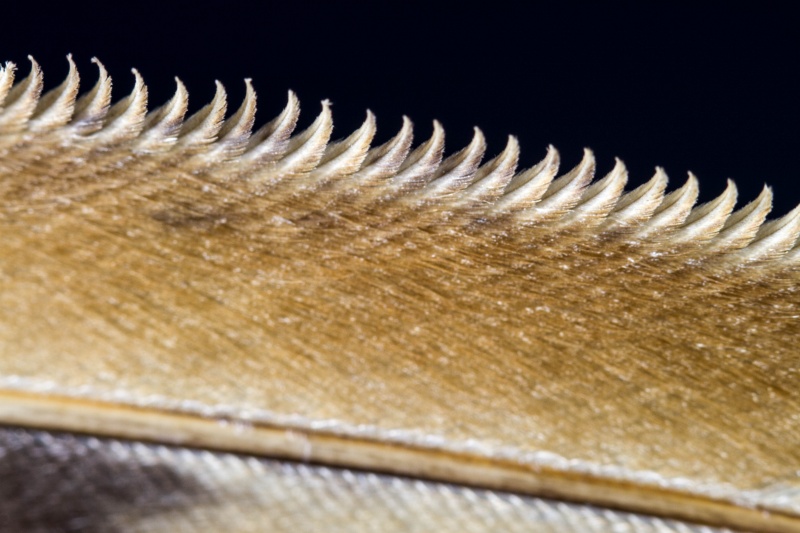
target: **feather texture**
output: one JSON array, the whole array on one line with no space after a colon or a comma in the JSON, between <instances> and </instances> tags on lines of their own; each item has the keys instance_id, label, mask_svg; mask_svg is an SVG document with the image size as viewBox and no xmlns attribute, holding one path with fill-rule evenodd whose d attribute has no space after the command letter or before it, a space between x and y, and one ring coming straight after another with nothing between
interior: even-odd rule
<instances>
[{"instance_id":1,"label":"feather texture","mask_svg":"<svg viewBox=\"0 0 800 533\"><path fill-rule=\"evenodd\" d=\"M148 113L147 88L137 71L132 93L111 106L110 79L101 64L95 88L78 98L79 75L71 59L66 82L42 96L43 73L35 61L27 78L14 85L15 66L7 62L0 79L0 422L273 455L551 496L728 526L794 531L800 527L800 372L799 208L767 223L772 190L736 211L737 191L732 181L716 199L697 207L698 180L693 176L671 193L662 168L646 184L625 193L628 174L621 160L595 182L597 160L588 149L579 165L559 176L559 154L550 146L536 167L518 170L519 144L512 136L501 154L483 163L487 145L479 129L468 146L446 157L443 128L435 122L431 137L414 148L412 123L404 117L400 133L381 146L372 145L378 122L370 111L359 130L335 142L329 102L305 131L293 134L300 106L292 92L281 115L253 134L257 97L248 79L244 103L227 119L227 93L219 82L212 102L187 119L188 93L180 80L172 100Z\"/></svg>"}]
</instances>

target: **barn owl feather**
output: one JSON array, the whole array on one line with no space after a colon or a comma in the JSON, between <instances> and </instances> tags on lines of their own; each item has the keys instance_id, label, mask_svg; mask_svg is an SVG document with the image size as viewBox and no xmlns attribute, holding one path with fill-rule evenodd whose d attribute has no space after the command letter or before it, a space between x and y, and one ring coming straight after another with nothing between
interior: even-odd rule
<instances>
[{"instance_id":1,"label":"barn owl feather","mask_svg":"<svg viewBox=\"0 0 800 533\"><path fill-rule=\"evenodd\" d=\"M292 91L281 114L254 132L258 96L248 78L243 102L234 108L219 81L212 102L188 117L189 91L179 79L172 99L151 110L145 81L135 69L133 92L112 104L110 77L101 63L95 87L81 95L79 73L71 57L64 83L43 94L43 71L32 58L29 75L18 82L13 62L0 69L0 423L40 429L284 458L580 502L716 525L779 531L800 531L800 357L796 348L800 326L800 208L768 221L773 195L770 187L741 208L733 181L711 202L697 206L699 180L693 175L671 191L663 168L631 191L623 160L605 161L587 149L577 166L562 172L558 150L549 145L538 165L519 169L520 146L515 136L496 154L477 127L468 146L449 154L438 121L427 139L417 141L409 118L385 144L374 143L379 121L369 110L357 131L338 138L328 100L308 128L295 133L301 105ZM162 449L146 453L183 463Z\"/></svg>"}]
</instances>

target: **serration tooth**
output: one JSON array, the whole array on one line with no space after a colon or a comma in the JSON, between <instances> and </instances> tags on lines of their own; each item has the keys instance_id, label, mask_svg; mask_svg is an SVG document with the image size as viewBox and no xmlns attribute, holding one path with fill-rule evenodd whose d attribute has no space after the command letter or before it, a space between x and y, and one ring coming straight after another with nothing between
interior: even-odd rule
<instances>
[{"instance_id":1,"label":"serration tooth","mask_svg":"<svg viewBox=\"0 0 800 533\"><path fill-rule=\"evenodd\" d=\"M280 180L287 175L308 173L315 169L322 158L331 136L333 126L329 100L322 101L322 110L313 123L303 132L290 139L285 154L272 166L255 179L265 183Z\"/></svg>"},{"instance_id":2,"label":"serration tooth","mask_svg":"<svg viewBox=\"0 0 800 533\"><path fill-rule=\"evenodd\" d=\"M697 199L699 188L697 180L693 174L689 173L689 177L683 186L665 196L650 218L643 222L641 226L633 235L636 239L645 240L651 238L661 238L683 223L689 215Z\"/></svg>"},{"instance_id":3,"label":"serration tooth","mask_svg":"<svg viewBox=\"0 0 800 533\"><path fill-rule=\"evenodd\" d=\"M566 214L579 203L584 191L594 177L596 163L593 152L585 148L583 157L580 163L566 174L552 181L539 202L527 209L516 214L515 219L526 224L542 224L560 218Z\"/></svg>"},{"instance_id":4,"label":"serration tooth","mask_svg":"<svg viewBox=\"0 0 800 533\"><path fill-rule=\"evenodd\" d=\"M490 208L491 212L497 215L517 212L533 206L541 200L558 172L560 161L560 157L556 149L550 145L544 158L535 166L517 174L508 183L502 196Z\"/></svg>"},{"instance_id":5,"label":"serration tooth","mask_svg":"<svg viewBox=\"0 0 800 533\"><path fill-rule=\"evenodd\" d=\"M375 116L371 111L367 111L367 116L361 127L342 141L333 142L328 144L317 166L311 173L311 179L321 182L325 182L329 180L351 175L359 170L369 150L376 131L376 123Z\"/></svg>"},{"instance_id":6,"label":"serration tooth","mask_svg":"<svg viewBox=\"0 0 800 533\"><path fill-rule=\"evenodd\" d=\"M733 182L716 200L696 207L697 181L691 173L684 187L665 195L667 177L661 169L645 184L623 195L627 172L619 159L607 176L593 183L595 156L587 150L580 164L557 180L558 154L552 146L538 166L515 175L519 149L513 136L498 157L480 165L487 146L479 129L468 147L443 161L444 131L436 121L431 139L412 150L412 125L406 117L399 133L383 146L372 147L376 120L369 112L363 126L342 141L329 143L333 123L327 101L311 128L291 137L300 107L293 93L280 116L251 136L256 96L249 83L240 109L225 121L226 96L220 84L212 102L184 123L188 95L180 82L173 100L147 115L147 89L137 72L133 93L109 109L111 82L101 64L96 88L76 102L77 74L72 64L64 85L40 98L35 89L42 76L35 63L30 76L12 89L13 65L0 70L0 141L9 148L0 155L0 219L3 229L0 339L13 355L0 361L20 365L41 381L29 391L59 425L96 419L64 416L65 407L48 404L54 390L96 415L86 399L116 405L121 397L151 414L167 405L201 425L218 415L234 419L251 399L239 451L275 451L247 434L268 420L272 438L286 438L298 424L313 437L319 428L337 430L300 454L290 441L282 450L303 459L343 459L311 455L341 436L413 451L431 442L409 440L405 422L434 433L437 459L454 452L472 454L487 452L473 466L494 460L498 442L504 454L528 444L512 473L537 483L548 468L580 478L575 454L556 467L540 461L537 445L566 428L558 413L542 435L534 424L519 432L517 424L545 420L550 401L590 421L607 412L620 422L585 452L603 454L621 431L636 458L622 466L645 477L624 480L635 489L673 482L636 469L642 464L659 468L682 451L683 439L653 463L650 453L659 453L660 434L646 446L637 423L669 424L676 412L697 426L686 432L681 418L674 434L707 452L669 465L669 474L690 475L666 489L689 500L696 466L745 478L750 472L726 470L743 434L757 442L739 460L773 468L713 501L767 520L759 504L740 506L796 455L771 433L791 443L795 429L757 403L775 400L790 413L797 401L788 367L795 355L797 266L800 261L800 206L778 220L765 222L773 195L769 187L738 212ZM51 378L58 370L96 385L96 366L114 372L142 363L133 388L121 372L105 397L92 399L92 389ZM403 382L387 409L370 413L371 404L352 394L380 373ZM607 503L602 488L627 489L595 467L620 460L616 449L590 465L596 502ZM200 375L195 397L163 402L176 378ZM212 421L198 444L225 446L225 425ZM357 456L360 467L397 466L382 451ZM449 441L437 433L452 414L457 432L468 426L466 441ZM315 364L341 378L302 388ZM397 410L410 392L428 401L418 413ZM109 416L103 422L138 439L140 428ZM261 375L229 371L239 355ZM331 422L326 400L351 401ZM417 376L427 372L445 387L418 386ZM475 402L463 418L452 398ZM0 378L20 388L19 374L3 371ZM607 386L623 392L598 407ZM751 410L735 408L766 387L776 385L748 404ZM174 438L166 424L148 436ZM297 372L293 381L265 389L289 373ZM225 396L224 412L204 409ZM322 420L296 415L318 407ZM582 445L578 438L558 443L569 450ZM560 369L584 363L583 372L561 373ZM552 382L565 388L531 392ZM697 340L700 335L720 349L712 350ZM479 385L463 387L470 372ZM498 389L481 389L483 376ZM18 353L45 360L34 365ZM485 406L483 393L500 405ZM371 398L382 402L389 387Z\"/></svg>"},{"instance_id":7,"label":"serration tooth","mask_svg":"<svg viewBox=\"0 0 800 533\"><path fill-rule=\"evenodd\" d=\"M785 256L787 264L796 263L800 256L797 252L798 236L800 236L800 205L782 217L762 224L753 241L747 246L728 255L728 264L743 264L755 262L760 262L778 259Z\"/></svg>"},{"instance_id":8,"label":"serration tooth","mask_svg":"<svg viewBox=\"0 0 800 533\"><path fill-rule=\"evenodd\" d=\"M438 167L431 180L416 194L416 198L425 201L432 201L444 196L459 192L468 186L477 171L485 153L486 147L485 137L481 130L476 127L471 141L465 148L443 160Z\"/></svg>"},{"instance_id":9,"label":"serration tooth","mask_svg":"<svg viewBox=\"0 0 800 533\"><path fill-rule=\"evenodd\" d=\"M353 178L370 184L394 176L408 156L412 146L413 138L413 124L409 118L404 115L401 128L394 137L382 145L369 150L362 164L361 169L354 174Z\"/></svg>"},{"instance_id":10,"label":"serration tooth","mask_svg":"<svg viewBox=\"0 0 800 533\"><path fill-rule=\"evenodd\" d=\"M148 113L145 119L142 132L136 141L136 150L140 152L153 152L171 149L177 143L184 124L184 119L188 109L188 92L181 80L175 77L176 91L172 98L165 104L159 108Z\"/></svg>"},{"instance_id":11,"label":"serration tooth","mask_svg":"<svg viewBox=\"0 0 800 533\"><path fill-rule=\"evenodd\" d=\"M14 82L16 67L15 63L8 61L4 66L0 65L0 112L4 109L6 97L13 86Z\"/></svg>"},{"instance_id":12,"label":"serration tooth","mask_svg":"<svg viewBox=\"0 0 800 533\"><path fill-rule=\"evenodd\" d=\"M111 92L112 84L104 65L96 58L92 58L92 62L98 66L98 80L91 90L77 99L71 124L78 132L85 135L98 130L102 127L111 105Z\"/></svg>"},{"instance_id":13,"label":"serration tooth","mask_svg":"<svg viewBox=\"0 0 800 533\"><path fill-rule=\"evenodd\" d=\"M741 261L752 262L761 257L775 258L790 254L791 229L774 230L779 222L763 223L769 210L771 191L767 189L752 203L732 214L736 193L733 182L720 197L705 205L692 208L697 196L697 180L691 174L685 186L664 196L667 177L660 167L650 181L631 192L623 193L626 171L619 160L608 176L593 184L594 156L588 149L581 163L565 175L557 178L559 154L551 145L544 159L531 169L514 175L520 148L513 136L500 156L480 166L487 145L479 128L468 146L443 160L444 132L437 121L430 140L412 150L413 126L405 116L400 132L382 147L370 147L375 133L375 117L369 111L363 126L343 141L329 143L333 122L327 100L321 113L306 131L291 137L300 110L296 96L290 91L286 108L271 122L252 135L257 99L250 80L246 80L246 96L236 113L225 121L226 92L218 81L214 100L187 120L188 92L178 79L175 96L161 108L147 114L147 87L135 69L135 86L130 95L110 107L111 81L101 63L93 58L99 69L98 81L90 92L78 98L79 75L69 55L70 70L63 84L41 97L42 71L33 59L30 75L13 86L15 65L8 63L0 72L0 94L3 106L0 117L7 144L15 142L9 135L23 128L41 134L69 127L87 138L82 146L66 144L49 152L54 161L100 150L109 165L119 165L138 154L160 155L148 165L164 164L191 173L203 172L208 180L227 183L228 193L245 198L249 194L260 194L291 177L271 200L276 206L302 191L318 190L319 197L308 201L311 210L346 199L349 209L364 211L368 206L394 202L386 215L426 225L436 220L438 208L443 221L455 223L454 212L469 210L474 220L496 220L499 229L517 227L549 228L554 234L570 227L602 233L622 231L636 242L658 241L665 248L691 244L700 255L715 256L742 249ZM402 212L427 203L440 205L426 215L409 217ZM10 151L23 157L27 147ZM792 222L784 217L784 226L793 227Z\"/></svg>"},{"instance_id":14,"label":"serration tooth","mask_svg":"<svg viewBox=\"0 0 800 533\"><path fill-rule=\"evenodd\" d=\"M442 125L437 121L433 121L433 131L431 137L425 142L412 151L400 167L397 174L389 178L387 187L391 196L420 188L432 178L443 160L445 135Z\"/></svg>"},{"instance_id":15,"label":"serration tooth","mask_svg":"<svg viewBox=\"0 0 800 533\"><path fill-rule=\"evenodd\" d=\"M486 206L491 204L502 195L509 182L514 176L518 163L520 151L519 143L516 137L509 135L506 147L499 155L479 167L463 194L468 203L478 202Z\"/></svg>"},{"instance_id":16,"label":"serration tooth","mask_svg":"<svg viewBox=\"0 0 800 533\"><path fill-rule=\"evenodd\" d=\"M399 132L391 139L382 145L369 150L359 170L334 184L332 194L345 198L355 209L357 205L362 208L375 202L385 194L387 180L395 175L410 153L413 139L413 125L408 117L403 117L403 123Z\"/></svg>"},{"instance_id":17,"label":"serration tooth","mask_svg":"<svg viewBox=\"0 0 800 533\"><path fill-rule=\"evenodd\" d=\"M729 216L720 232L709 244L707 251L711 252L730 251L746 247L755 239L758 232L772 208L772 191L769 187L765 186L757 198Z\"/></svg>"},{"instance_id":18,"label":"serration tooth","mask_svg":"<svg viewBox=\"0 0 800 533\"><path fill-rule=\"evenodd\" d=\"M300 111L299 101L294 92L289 90L287 104L279 115L256 132L249 138L247 147L242 157L243 161L259 165L280 159L288 148L290 137L296 126Z\"/></svg>"},{"instance_id":19,"label":"serration tooth","mask_svg":"<svg viewBox=\"0 0 800 533\"><path fill-rule=\"evenodd\" d=\"M69 72L64 82L41 97L27 127L32 131L40 131L58 128L68 123L73 117L80 84L80 78L71 54L67 56L69 65Z\"/></svg>"},{"instance_id":20,"label":"serration tooth","mask_svg":"<svg viewBox=\"0 0 800 533\"><path fill-rule=\"evenodd\" d=\"M143 79L137 69L131 69L135 79L134 87L129 95L110 107L106 116L103 128L92 134L91 138L96 146L111 145L122 142L132 140L138 137L142 131L147 113L148 91Z\"/></svg>"},{"instance_id":21,"label":"serration tooth","mask_svg":"<svg viewBox=\"0 0 800 533\"><path fill-rule=\"evenodd\" d=\"M734 183L729 179L726 188L720 196L705 204L695 207L689 214L684 222L669 239L673 243L682 243L687 242L698 243L710 240L718 234L731 214L737 200L738 192Z\"/></svg>"},{"instance_id":22,"label":"serration tooth","mask_svg":"<svg viewBox=\"0 0 800 533\"><path fill-rule=\"evenodd\" d=\"M211 102L184 121L177 144L183 146L198 147L201 151L213 149L211 145L218 139L219 133L223 125L227 107L227 94L221 82L215 81L216 89L215 94Z\"/></svg>"},{"instance_id":23,"label":"serration tooth","mask_svg":"<svg viewBox=\"0 0 800 533\"><path fill-rule=\"evenodd\" d=\"M13 86L6 96L2 111L0 111L0 130L7 133L13 133L25 129L31 116L37 107L43 87L43 76L40 66L30 55L28 58L31 64L31 70L29 74L24 80ZM7 68L5 72L13 73L13 68ZM4 83L8 84L8 76Z\"/></svg>"},{"instance_id":24,"label":"serration tooth","mask_svg":"<svg viewBox=\"0 0 800 533\"><path fill-rule=\"evenodd\" d=\"M248 77L245 81L245 97L238 110L228 119L224 122L218 134L219 140L214 147L205 157L211 162L230 159L240 156L247 148L252 133L257 105L257 96L252 86L252 80Z\"/></svg>"},{"instance_id":25,"label":"serration tooth","mask_svg":"<svg viewBox=\"0 0 800 533\"><path fill-rule=\"evenodd\" d=\"M604 230L610 230L634 227L648 220L663 201L668 180L662 168L657 168L655 174L649 181L630 192L622 195L616 205L609 214L608 219L601 228Z\"/></svg>"},{"instance_id":26,"label":"serration tooth","mask_svg":"<svg viewBox=\"0 0 800 533\"><path fill-rule=\"evenodd\" d=\"M615 165L608 175L586 188L577 205L573 208L560 220L555 224L554 229L579 225L584 229L602 224L614 208L621 196L628 179L628 172L621 160L616 159Z\"/></svg>"}]
</instances>

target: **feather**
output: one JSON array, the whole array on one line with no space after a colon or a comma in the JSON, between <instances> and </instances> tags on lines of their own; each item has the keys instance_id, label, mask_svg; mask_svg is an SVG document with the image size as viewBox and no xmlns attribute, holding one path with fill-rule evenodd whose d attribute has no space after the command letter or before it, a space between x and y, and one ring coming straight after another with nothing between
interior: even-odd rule
<instances>
[{"instance_id":1,"label":"feather","mask_svg":"<svg viewBox=\"0 0 800 533\"><path fill-rule=\"evenodd\" d=\"M333 116L327 100L311 127L292 136L300 106L292 92L281 115L253 134L257 97L248 79L244 102L229 119L223 85L208 105L187 119L188 93L179 80L173 100L148 113L147 88L136 70L133 93L110 106L110 79L100 63L96 87L79 99L77 71L70 57L70 71L64 84L41 97L43 73L34 61L28 78L13 86L15 66L0 69L0 423L26 427L0 442L0 454L32 438L84 448L87 441L58 431L108 437L94 448L143 446L136 462L155 455L177 464L188 459L163 444L215 449L215 460L230 466L234 452L429 479L440 490L511 491L714 525L772 531L800 531L800 357L796 347L800 332L800 208L770 222L771 189L737 212L733 182L715 200L697 207L698 178L669 193L662 168L650 181L626 194L627 170L620 159L602 180L592 181L599 162L589 149L575 168L558 177L559 154L552 146L532 169L517 170L519 145L512 136L502 153L482 163L488 148L479 128L468 146L445 158L443 128L436 122L429 140L413 148L410 119L388 144L372 147L378 121L371 112L356 133L332 142Z\"/></svg>"}]
</instances>

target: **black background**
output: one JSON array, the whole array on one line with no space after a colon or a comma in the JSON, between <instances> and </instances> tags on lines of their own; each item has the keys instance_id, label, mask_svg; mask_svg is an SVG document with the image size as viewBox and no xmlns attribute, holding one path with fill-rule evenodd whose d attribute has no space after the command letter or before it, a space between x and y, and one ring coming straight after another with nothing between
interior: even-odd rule
<instances>
[{"instance_id":1,"label":"black background","mask_svg":"<svg viewBox=\"0 0 800 533\"><path fill-rule=\"evenodd\" d=\"M423 3L287 2L234 3L64 3L52 8L34 2L0 6L0 59L17 62L22 76L27 73L26 55L32 54L44 67L46 88L57 85L66 73L65 54L73 53L88 89L97 76L90 57L102 59L114 79L116 99L132 88L131 66L138 68L149 85L151 108L166 101L174 90L173 76L179 76L190 89L192 111L212 98L215 78L225 83L234 109L243 95L243 78L252 77L259 96L259 125L276 115L285 103L286 89L295 89L304 107L299 128L311 123L325 97L334 102L335 137L342 137L359 126L367 108L378 114L378 142L390 138L401 125L401 115L408 115L416 125L416 143L428 138L434 117L446 126L448 153L468 143L476 124L488 136L490 157L502 150L508 134L517 135L523 147L522 167L536 164L550 142L561 151L564 170L579 161L584 145L597 154L600 174L610 170L617 155L631 170L629 188L648 180L657 164L666 168L673 188L683 183L689 169L701 179L701 199L705 201L720 193L728 176L740 185L740 204L755 197L765 182L776 192L775 214L783 214L800 202L798 152L800 108L796 75L800 57L798 21L786 7L762 3L743 9L728 3L695 5L613 2L603 4L563 2L505 4L482 0L477 7Z\"/></svg>"}]
</instances>

